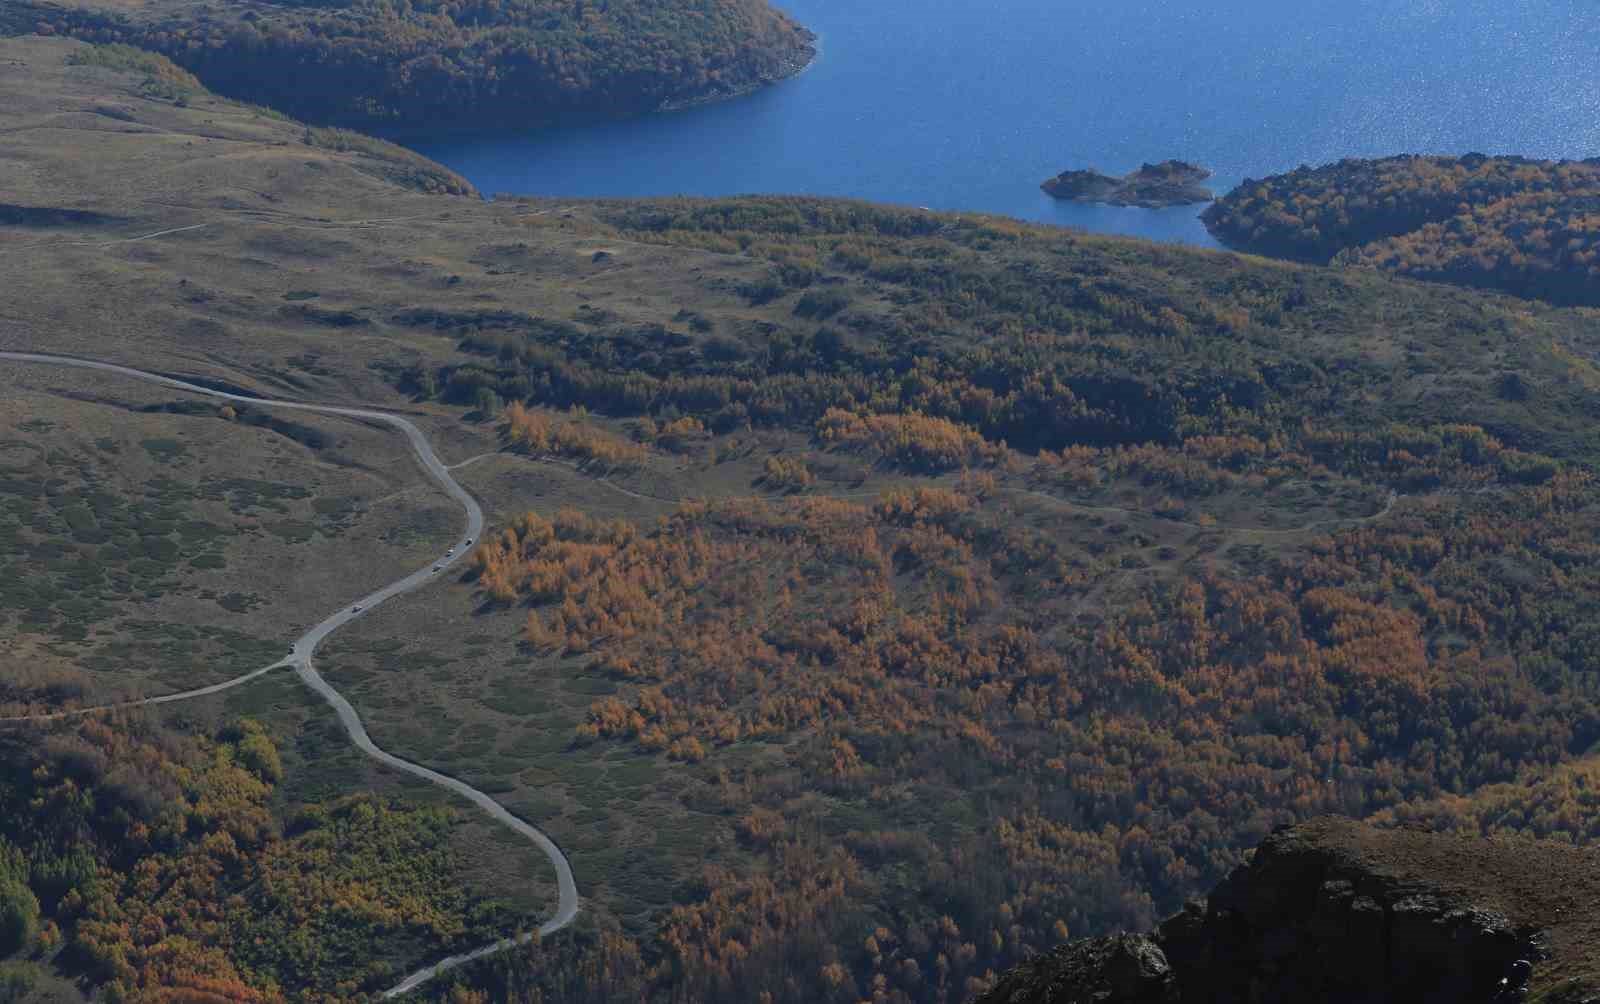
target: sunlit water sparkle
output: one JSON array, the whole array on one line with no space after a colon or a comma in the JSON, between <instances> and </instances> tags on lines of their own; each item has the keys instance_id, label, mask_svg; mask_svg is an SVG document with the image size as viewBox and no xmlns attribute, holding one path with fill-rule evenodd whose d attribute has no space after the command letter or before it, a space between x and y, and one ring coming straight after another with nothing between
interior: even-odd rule
<instances>
[{"instance_id":1,"label":"sunlit water sparkle","mask_svg":"<svg viewBox=\"0 0 1600 1004\"><path fill-rule=\"evenodd\" d=\"M1513 153L1552 158L1600 157L1600 7L1590 0L1220 0L1210 3L1134 0L1111 4L1061 0L789 0L784 7L822 36L824 55L812 69L792 80L737 101L625 122L513 134L405 136L407 143L464 174L485 191L570 196L716 195L783 192L855 197L941 209L976 210L1170 240L1211 244L1193 208L1156 211L1065 205L1040 193L1037 183L1064 168L1092 166L1121 173L1145 162L1177 157L1212 167L1216 189L1305 163L1406 152Z\"/></svg>"}]
</instances>

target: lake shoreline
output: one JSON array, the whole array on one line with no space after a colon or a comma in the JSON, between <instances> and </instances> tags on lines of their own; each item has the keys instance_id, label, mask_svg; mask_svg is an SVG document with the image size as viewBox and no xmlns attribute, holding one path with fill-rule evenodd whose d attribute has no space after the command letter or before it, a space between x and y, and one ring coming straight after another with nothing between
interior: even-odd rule
<instances>
[{"instance_id":1,"label":"lake shoreline","mask_svg":"<svg viewBox=\"0 0 1600 1004\"><path fill-rule=\"evenodd\" d=\"M456 120L450 123L412 123L390 127L368 126L360 131L415 150L417 141L430 141L438 137L473 137L525 135L543 131L636 121L659 115L716 105L752 95L800 76L815 66L822 56L821 36L806 28L807 41L793 50L785 59L779 72L741 83L728 90L669 99L651 108L626 114L596 116L580 113L549 119L514 124L494 121Z\"/></svg>"},{"instance_id":2,"label":"lake shoreline","mask_svg":"<svg viewBox=\"0 0 1600 1004\"><path fill-rule=\"evenodd\" d=\"M1421 71L1445 80L1470 53L1489 53L1497 9L1480 0L1441 16L1455 41L1419 64L1407 35L1396 32L1380 0L1350 9L1321 8L1313 20L1331 33L1332 48L1309 41L1298 29L1306 17L1260 0L1233 0L1226 8L1241 32L1221 48L1193 44L1206 19L1176 14L1154 0L1137 0L1092 23L1064 16L1050 0L1002 0L996 5L924 5L901 0L854 6L835 0L775 0L781 10L819 38L812 57L798 32L782 36L743 80L659 93L625 121L536 123L491 130L456 123L404 136L402 142L470 179L483 192L592 198L730 195L779 192L988 213L1034 222L1212 248L1222 246L1191 207L1131 208L1053 199L1037 183L1069 166L1099 165L1113 175L1170 157L1207 166L1214 194L1303 163L1390 155L1399 150L1451 154L1473 149L1519 150L1541 159L1592 156L1600 149L1600 128L1582 114L1582 98L1551 61L1495 57L1481 68L1504 98L1451 90L1405 105L1394 101ZM1591 37L1552 11L1536 34L1541 44L1573 56L1600 44L1600 20ZM1523 94L1566 93L1535 120L1516 110ZM1294 82L1277 90L1260 86L1269 76Z\"/></svg>"},{"instance_id":3,"label":"lake shoreline","mask_svg":"<svg viewBox=\"0 0 1600 1004\"><path fill-rule=\"evenodd\" d=\"M664 101L648 114L672 112L713 105L747 96L797 77L811 69L821 57L821 39L816 33L806 29L809 38L805 44L796 48L785 61L782 69L777 73L738 85L731 90Z\"/></svg>"}]
</instances>

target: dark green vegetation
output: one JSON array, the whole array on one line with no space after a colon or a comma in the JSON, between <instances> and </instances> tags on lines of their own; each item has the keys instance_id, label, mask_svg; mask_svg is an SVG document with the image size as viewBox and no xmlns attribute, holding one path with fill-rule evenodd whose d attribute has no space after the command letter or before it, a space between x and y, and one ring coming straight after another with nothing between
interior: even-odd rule
<instances>
[{"instance_id":1,"label":"dark green vegetation","mask_svg":"<svg viewBox=\"0 0 1600 1004\"><path fill-rule=\"evenodd\" d=\"M50 962L54 969L103 987L110 999L125 1002L347 1002L396 979L396 963L478 943L511 920L499 904L473 900L458 878L460 863L447 845L453 813L365 795L289 805L275 795L285 773L275 742L257 723L244 718L211 735L166 730L138 720L83 722L38 733L0 733L0 878L0 953ZM19 979L29 979L30 967L18 966Z\"/></svg>"},{"instance_id":2,"label":"dark green vegetation","mask_svg":"<svg viewBox=\"0 0 1600 1004\"><path fill-rule=\"evenodd\" d=\"M1597 412L1577 361L1522 336L1530 325L1585 342L1589 327L1577 316L1545 312L1536 319L1519 306L1422 286L1396 286L1377 276L1246 263L1232 257L973 217L958 222L916 211L814 199L747 199L734 201L586 205L581 214L530 216L530 234L550 229L703 249L768 263L764 274L732 283L702 280L710 289L732 291L773 321L738 320L706 333L681 320L639 326L588 308L562 320L493 312L427 318L427 327L448 334L475 360L407 377L406 390L434 389L451 403L469 404L482 386L508 401L525 399L622 415L694 416L719 433L749 425L818 431L829 410L952 421L983 437L956 451L896 447L897 462L927 471L958 469L983 456L982 440L1024 451L1155 446L1174 448L1222 435L1296 444L1296 454L1356 473L1369 470L1373 455L1338 444L1334 430L1364 438L1386 421L1419 427L1470 421L1512 445L1590 459L1597 455L1588 429Z\"/></svg>"},{"instance_id":3,"label":"dark green vegetation","mask_svg":"<svg viewBox=\"0 0 1600 1004\"><path fill-rule=\"evenodd\" d=\"M70 42L0 42L0 116L30 139L4 204L97 214L0 230L22 296L8 304L19 345L94 355L265 391L411 410L449 462L492 454L458 470L493 521L467 569L340 631L323 668L370 720L378 743L483 785L552 832L570 852L586 898L583 926L424 991L456 1000L686 1002L955 1002L1062 937L1150 923L1226 873L1273 825L1327 812L1590 840L1600 709L1593 625L1600 621L1600 489L1595 482L1599 336L1591 312L1353 269L1330 269L838 201L781 198L634 203L482 202L418 193L361 168L361 153L305 146L301 126L197 92L183 105L142 91L142 77L66 63ZM384 532L347 531L338 558L297 543L308 513L269 521L307 575L274 581L229 558L219 598L255 618L339 572L450 536L456 517L376 437L316 452L339 472L396 470ZM308 802L340 798L378 776L319 708L294 705L294 680L272 674L229 693L226 705L291 735ZM200 433L137 429L118 462L176 471L276 431L206 418ZM113 319L81 295L101 286L119 291ZM480 860L505 860L509 842L485 835ZM130 244L83 246L181 227L197 228ZM368 978L353 958L337 980Z\"/></svg>"},{"instance_id":4,"label":"dark green vegetation","mask_svg":"<svg viewBox=\"0 0 1600 1004\"><path fill-rule=\"evenodd\" d=\"M1600 305L1600 161L1553 162L1473 154L1458 158L1406 156L1377 160L1348 160L1242 184L1206 211L1204 219L1217 238L1241 250L1321 264L1379 269L1407 276L1503 290L1560 303Z\"/></svg>"},{"instance_id":5,"label":"dark green vegetation","mask_svg":"<svg viewBox=\"0 0 1600 1004\"><path fill-rule=\"evenodd\" d=\"M728 96L783 77L801 69L812 55L811 34L761 0L505 0L415 0L399 5L372 0L343 3L307 3L285 0L255 5L97 2L61 3L8 2L0 28L16 34L42 30L98 42L128 43L167 55L218 92L320 123L431 125L474 121L524 126L557 120L637 115L670 105Z\"/></svg>"}]
</instances>

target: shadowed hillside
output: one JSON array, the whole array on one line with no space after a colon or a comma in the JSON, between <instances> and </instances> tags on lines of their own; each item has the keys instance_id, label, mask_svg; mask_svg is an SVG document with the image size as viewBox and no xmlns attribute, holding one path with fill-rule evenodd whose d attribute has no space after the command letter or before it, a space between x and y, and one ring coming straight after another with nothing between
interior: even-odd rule
<instances>
[{"instance_id":1,"label":"shadowed hillside","mask_svg":"<svg viewBox=\"0 0 1600 1004\"><path fill-rule=\"evenodd\" d=\"M622 117L737 94L803 69L813 54L810 33L761 0L511 0L503 2L324 3L289 0L257 4L72 0L60 3L17 0L0 13L0 28L20 35L41 30L102 43L123 42L165 54L219 92L322 124L412 126L486 124L525 127L556 121Z\"/></svg>"}]
</instances>

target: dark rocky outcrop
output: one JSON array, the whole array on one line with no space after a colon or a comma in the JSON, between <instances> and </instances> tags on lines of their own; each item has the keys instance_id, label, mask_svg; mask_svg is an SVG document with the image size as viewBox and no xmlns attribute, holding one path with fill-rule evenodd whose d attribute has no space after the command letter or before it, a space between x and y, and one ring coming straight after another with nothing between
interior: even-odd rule
<instances>
[{"instance_id":1,"label":"dark rocky outcrop","mask_svg":"<svg viewBox=\"0 0 1600 1004\"><path fill-rule=\"evenodd\" d=\"M0 203L0 225L45 228L100 225L121 222L117 218L87 211L54 207L34 207Z\"/></svg>"},{"instance_id":2,"label":"dark rocky outcrop","mask_svg":"<svg viewBox=\"0 0 1600 1004\"><path fill-rule=\"evenodd\" d=\"M1566 845L1480 840L1408 830L1381 830L1345 820L1323 820L1277 831L1202 902L1193 902L1149 936L1123 934L1066 945L1010 971L974 1004L1275 1004L1281 1002L1468 1004L1539 999L1545 1002L1600 1002L1594 966L1600 920L1591 898L1600 885L1600 856Z\"/></svg>"},{"instance_id":3,"label":"dark rocky outcrop","mask_svg":"<svg viewBox=\"0 0 1600 1004\"><path fill-rule=\"evenodd\" d=\"M1187 911L1161 925L1159 942L1186 976L1185 1001L1376 1000L1459 1002L1495 1000L1500 996L1515 963L1536 954L1532 931L1518 929L1504 916L1370 871L1325 849L1293 830L1270 837L1250 864L1237 870L1214 891L1205 908Z\"/></svg>"},{"instance_id":4,"label":"dark rocky outcrop","mask_svg":"<svg viewBox=\"0 0 1600 1004\"><path fill-rule=\"evenodd\" d=\"M1169 160L1158 164L1144 164L1137 170L1121 178L1110 176L1093 169L1064 172L1040 185L1043 190L1055 198L1079 202L1157 208L1208 202L1214 199L1213 193L1202 184L1212 175L1209 170L1179 160Z\"/></svg>"},{"instance_id":5,"label":"dark rocky outcrop","mask_svg":"<svg viewBox=\"0 0 1600 1004\"><path fill-rule=\"evenodd\" d=\"M1066 944L1011 970L984 1000L1002 1001L1006 1004L1094 1004L1101 1001L1122 1004L1176 1004L1178 990L1169 961L1155 940L1142 935L1123 934Z\"/></svg>"}]
</instances>

